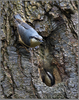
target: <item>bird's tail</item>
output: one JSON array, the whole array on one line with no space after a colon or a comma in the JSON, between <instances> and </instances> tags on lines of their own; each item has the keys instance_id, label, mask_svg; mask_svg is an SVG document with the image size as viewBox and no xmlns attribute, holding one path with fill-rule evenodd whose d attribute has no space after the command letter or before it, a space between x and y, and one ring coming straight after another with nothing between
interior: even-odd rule
<instances>
[{"instance_id":1,"label":"bird's tail","mask_svg":"<svg viewBox=\"0 0 79 100\"><path fill-rule=\"evenodd\" d=\"M20 14L16 14L15 16L14 14L15 23L17 19L18 20L25 22L22 18Z\"/></svg>"},{"instance_id":2,"label":"bird's tail","mask_svg":"<svg viewBox=\"0 0 79 100\"><path fill-rule=\"evenodd\" d=\"M21 14L16 14L15 16L14 14L14 19L18 19L22 21L23 20L20 15Z\"/></svg>"}]
</instances>

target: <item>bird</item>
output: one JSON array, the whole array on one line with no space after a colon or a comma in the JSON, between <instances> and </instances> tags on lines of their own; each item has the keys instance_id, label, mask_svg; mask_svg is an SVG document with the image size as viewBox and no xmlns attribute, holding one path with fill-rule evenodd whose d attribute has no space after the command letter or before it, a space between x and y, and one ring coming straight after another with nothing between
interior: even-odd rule
<instances>
[{"instance_id":1,"label":"bird","mask_svg":"<svg viewBox=\"0 0 79 100\"><path fill-rule=\"evenodd\" d=\"M34 29L23 20L20 14L15 14L14 17L14 21L17 28L18 33L19 37L19 42L23 44L24 46L29 47L35 47L39 45L43 42L43 37L37 33L35 29Z\"/></svg>"},{"instance_id":2,"label":"bird","mask_svg":"<svg viewBox=\"0 0 79 100\"><path fill-rule=\"evenodd\" d=\"M50 87L54 85L55 83L55 79L54 75L50 73L50 72L43 68L40 70L42 80L43 82L44 83L48 86Z\"/></svg>"}]
</instances>

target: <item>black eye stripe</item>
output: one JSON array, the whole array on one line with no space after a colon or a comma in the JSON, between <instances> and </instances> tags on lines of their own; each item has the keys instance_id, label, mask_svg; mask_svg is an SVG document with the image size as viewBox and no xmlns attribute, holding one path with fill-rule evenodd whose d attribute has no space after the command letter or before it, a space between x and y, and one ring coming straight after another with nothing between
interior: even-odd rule
<instances>
[{"instance_id":1,"label":"black eye stripe","mask_svg":"<svg viewBox=\"0 0 79 100\"><path fill-rule=\"evenodd\" d=\"M36 40L40 40L41 39L35 38Z\"/></svg>"},{"instance_id":2,"label":"black eye stripe","mask_svg":"<svg viewBox=\"0 0 79 100\"><path fill-rule=\"evenodd\" d=\"M35 38L37 40L41 40L33 36L29 37L31 38Z\"/></svg>"}]
</instances>

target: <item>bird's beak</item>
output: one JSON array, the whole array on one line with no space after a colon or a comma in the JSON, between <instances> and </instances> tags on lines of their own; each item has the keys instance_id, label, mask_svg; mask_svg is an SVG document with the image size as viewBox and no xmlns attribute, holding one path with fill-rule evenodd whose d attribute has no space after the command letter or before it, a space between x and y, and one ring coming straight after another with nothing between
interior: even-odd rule
<instances>
[{"instance_id":1,"label":"bird's beak","mask_svg":"<svg viewBox=\"0 0 79 100\"><path fill-rule=\"evenodd\" d=\"M41 44L43 41L44 40L40 40Z\"/></svg>"}]
</instances>

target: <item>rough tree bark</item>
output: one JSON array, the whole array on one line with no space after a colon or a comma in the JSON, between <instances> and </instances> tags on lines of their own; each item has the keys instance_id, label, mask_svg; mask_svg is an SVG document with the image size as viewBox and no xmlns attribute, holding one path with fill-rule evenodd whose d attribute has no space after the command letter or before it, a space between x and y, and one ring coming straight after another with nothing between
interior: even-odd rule
<instances>
[{"instance_id":1,"label":"rough tree bark","mask_svg":"<svg viewBox=\"0 0 79 100\"><path fill-rule=\"evenodd\" d=\"M73 1L71 0L64 0L66 1L60 0L56 1L50 0L46 1L30 1L22 0L10 1L6 1L2 0L4 1L0 1L1 9L1 15L0 19L1 23L0 40L0 44L1 50L0 55L1 55L0 59L1 61L0 68L1 66L0 75L0 79L1 83L0 88L0 98L24 98L22 99L31 98L43 98L64 99L68 99L68 98L72 99L78 98L78 78L77 80L78 74L78 0ZM17 13L19 13L27 23L33 27L39 34L43 36L44 40L44 43L37 48L30 50L29 54L24 48L20 48L21 44L20 45L17 41L17 34L13 19L13 15ZM38 69L39 65L43 67L47 68L47 70L52 71L55 77L55 85L51 87L46 86L42 81L40 77L40 68Z\"/></svg>"}]
</instances>

